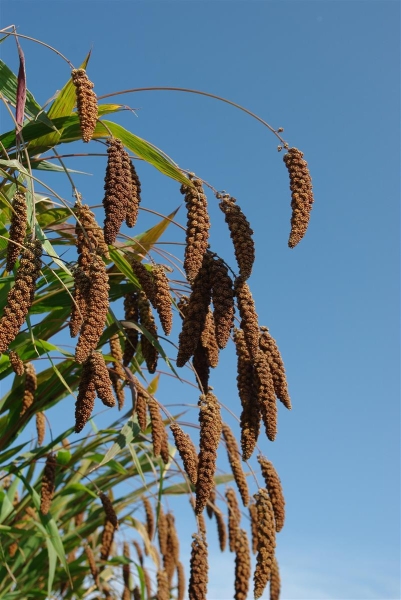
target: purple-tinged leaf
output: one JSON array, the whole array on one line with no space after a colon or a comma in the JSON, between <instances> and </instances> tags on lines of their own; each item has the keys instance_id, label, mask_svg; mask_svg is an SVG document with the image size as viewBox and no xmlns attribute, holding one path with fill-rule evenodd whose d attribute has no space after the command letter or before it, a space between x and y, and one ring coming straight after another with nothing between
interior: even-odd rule
<instances>
[{"instance_id":1,"label":"purple-tinged leaf","mask_svg":"<svg viewBox=\"0 0 401 600\"><path fill-rule=\"evenodd\" d=\"M17 37L15 38L17 46L19 58L19 62L18 81L17 85L16 108L17 136L17 144L19 140L19 135L23 124L24 118L25 107L26 99L26 81L25 60L23 52Z\"/></svg>"}]
</instances>

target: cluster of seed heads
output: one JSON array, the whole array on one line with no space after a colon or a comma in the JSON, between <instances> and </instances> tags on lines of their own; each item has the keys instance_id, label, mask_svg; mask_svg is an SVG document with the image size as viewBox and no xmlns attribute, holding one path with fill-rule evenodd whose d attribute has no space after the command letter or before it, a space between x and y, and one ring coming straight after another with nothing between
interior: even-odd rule
<instances>
[{"instance_id":1,"label":"cluster of seed heads","mask_svg":"<svg viewBox=\"0 0 401 600\"><path fill-rule=\"evenodd\" d=\"M94 406L96 394L106 407L111 407L115 406L115 400L112 391L112 386L108 370L103 357L99 352L92 352L84 363L80 380L77 399L75 409L75 432L78 433L82 430L91 416Z\"/></svg>"},{"instance_id":2,"label":"cluster of seed heads","mask_svg":"<svg viewBox=\"0 0 401 600\"><path fill-rule=\"evenodd\" d=\"M24 373L24 365L21 359L18 354L14 351L10 351L9 354L9 358L11 366L13 370L17 375L22 376Z\"/></svg>"},{"instance_id":3,"label":"cluster of seed heads","mask_svg":"<svg viewBox=\"0 0 401 600\"><path fill-rule=\"evenodd\" d=\"M294 248L301 240L305 235L309 222L310 214L314 200L312 188L312 181L307 162L303 158L303 154L298 148L289 148L288 152L282 157L289 172L291 195L292 199L291 204L292 209L291 226L291 230L288 244L290 248Z\"/></svg>"},{"instance_id":4,"label":"cluster of seed heads","mask_svg":"<svg viewBox=\"0 0 401 600\"><path fill-rule=\"evenodd\" d=\"M94 84L88 79L85 69L79 68L81 69L74 69L71 74L73 83L76 88L76 97L77 109L82 136L84 142L89 142L92 138L95 129L98 116L98 108L96 95L93 91Z\"/></svg>"}]
</instances>

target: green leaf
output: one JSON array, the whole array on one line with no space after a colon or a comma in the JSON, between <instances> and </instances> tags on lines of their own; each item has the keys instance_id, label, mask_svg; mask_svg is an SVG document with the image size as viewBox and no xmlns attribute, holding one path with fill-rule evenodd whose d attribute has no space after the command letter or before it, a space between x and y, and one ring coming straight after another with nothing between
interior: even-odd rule
<instances>
[{"instance_id":1,"label":"green leaf","mask_svg":"<svg viewBox=\"0 0 401 600\"><path fill-rule=\"evenodd\" d=\"M112 459L118 454L131 442L137 437L140 432L139 427L134 421L132 416L128 421L123 427L118 435L116 442L113 445L108 451L98 466L102 466Z\"/></svg>"},{"instance_id":2,"label":"green leaf","mask_svg":"<svg viewBox=\"0 0 401 600\"><path fill-rule=\"evenodd\" d=\"M3 96L9 101L12 106L15 106L16 102L16 98L18 81L17 77L1 59L0 62L0 90ZM36 101L32 94L27 89L26 94L25 112L32 117L36 117L40 112L42 110L40 105Z\"/></svg>"},{"instance_id":3,"label":"green leaf","mask_svg":"<svg viewBox=\"0 0 401 600\"><path fill-rule=\"evenodd\" d=\"M42 241L43 249L47 252L48 256L52 258L53 262L63 269L63 271L72 277L72 273L71 272L63 261L62 261L52 245L38 223L35 223L35 229L36 237Z\"/></svg>"},{"instance_id":4,"label":"green leaf","mask_svg":"<svg viewBox=\"0 0 401 600\"><path fill-rule=\"evenodd\" d=\"M180 207L178 207L165 218L164 218L158 223L143 233L137 236L124 244L124 247L132 248L135 252L142 255L146 252L149 252L171 223L178 211Z\"/></svg>"},{"instance_id":5,"label":"green leaf","mask_svg":"<svg viewBox=\"0 0 401 600\"><path fill-rule=\"evenodd\" d=\"M53 584L56 568L57 559L57 555L53 545L48 537L46 539L46 544L48 552L49 563L48 574L48 597L50 598L52 594Z\"/></svg>"}]
</instances>

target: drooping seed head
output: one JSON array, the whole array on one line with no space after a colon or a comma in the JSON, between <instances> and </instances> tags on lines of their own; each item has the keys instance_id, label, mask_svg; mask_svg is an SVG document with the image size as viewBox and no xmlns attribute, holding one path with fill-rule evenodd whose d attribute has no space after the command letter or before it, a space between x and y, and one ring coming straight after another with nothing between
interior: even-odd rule
<instances>
[{"instance_id":1,"label":"drooping seed head","mask_svg":"<svg viewBox=\"0 0 401 600\"><path fill-rule=\"evenodd\" d=\"M98 110L96 94L93 91L94 84L89 79L84 68L72 70L71 74L73 83L76 88L76 97L77 109L82 136L84 142L89 142L92 138L95 129L98 116Z\"/></svg>"},{"instance_id":2,"label":"drooping seed head","mask_svg":"<svg viewBox=\"0 0 401 600\"><path fill-rule=\"evenodd\" d=\"M314 200L312 188L312 181L307 163L303 158L303 154L298 148L290 148L287 153L282 157L289 173L291 194L292 199L291 204L292 209L291 226L291 230L288 244L290 248L294 248L301 240L305 235L309 222L310 214Z\"/></svg>"},{"instance_id":3,"label":"drooping seed head","mask_svg":"<svg viewBox=\"0 0 401 600\"><path fill-rule=\"evenodd\" d=\"M11 272L17 259L21 252L25 237L27 228L27 207L25 194L18 190L14 195L12 203L12 209L11 222L9 234L9 238L7 248L7 253L6 270Z\"/></svg>"},{"instance_id":4,"label":"drooping seed head","mask_svg":"<svg viewBox=\"0 0 401 600\"><path fill-rule=\"evenodd\" d=\"M270 334L267 327L261 327L260 330L261 330L259 342L259 347L264 353L268 361L270 370L272 374L274 387L277 398L282 402L287 409L291 409L291 401L288 393L288 389L284 365L279 349L275 340Z\"/></svg>"},{"instance_id":5,"label":"drooping seed head","mask_svg":"<svg viewBox=\"0 0 401 600\"><path fill-rule=\"evenodd\" d=\"M253 232L248 221L241 209L236 203L236 199L225 195L219 205L225 215L225 219L230 231L230 235L233 242L236 260L238 264L241 277L248 279L251 273L255 257L254 243L252 238Z\"/></svg>"},{"instance_id":6,"label":"drooping seed head","mask_svg":"<svg viewBox=\"0 0 401 600\"><path fill-rule=\"evenodd\" d=\"M249 494L248 487L244 471L243 471L240 459L240 454L236 440L230 428L227 424L223 424L222 432L225 442L229 461L234 478L236 483L244 506L247 506L249 502Z\"/></svg>"},{"instance_id":7,"label":"drooping seed head","mask_svg":"<svg viewBox=\"0 0 401 600\"><path fill-rule=\"evenodd\" d=\"M184 268L187 278L190 283L194 281L202 265L203 258L208 246L208 242L210 225L210 220L207 209L207 200L200 180L194 178L192 181L194 188L183 184L181 187L181 193L185 195L185 200L187 212L186 244L185 249Z\"/></svg>"},{"instance_id":8,"label":"drooping seed head","mask_svg":"<svg viewBox=\"0 0 401 600\"><path fill-rule=\"evenodd\" d=\"M125 150L122 142L118 139L113 138L108 141L108 159L105 180L105 195L103 201L103 205L105 210L104 233L104 237L107 244L114 244L118 233L123 222L126 219L128 210L131 205L132 197L132 183L131 162L128 154Z\"/></svg>"},{"instance_id":9,"label":"drooping seed head","mask_svg":"<svg viewBox=\"0 0 401 600\"><path fill-rule=\"evenodd\" d=\"M189 600L207 600L208 567L208 553L206 541L199 535L193 535L193 541L191 546L190 571L190 576L188 592Z\"/></svg>"},{"instance_id":10,"label":"drooping seed head","mask_svg":"<svg viewBox=\"0 0 401 600\"><path fill-rule=\"evenodd\" d=\"M174 438L175 444L181 459L182 459L185 472L193 485L195 485L197 480L198 456L194 445L191 438L188 434L184 433L178 423L174 422L170 426Z\"/></svg>"},{"instance_id":11,"label":"drooping seed head","mask_svg":"<svg viewBox=\"0 0 401 600\"><path fill-rule=\"evenodd\" d=\"M47 515L49 511L54 494L55 490L56 465L57 463L55 454L49 454L46 460L44 471L42 477L41 495L40 510L43 515Z\"/></svg>"},{"instance_id":12,"label":"drooping seed head","mask_svg":"<svg viewBox=\"0 0 401 600\"><path fill-rule=\"evenodd\" d=\"M248 598L249 584L251 573L251 561L248 538L245 530L239 528L235 542L235 591L234 600L245 600Z\"/></svg>"},{"instance_id":13,"label":"drooping seed head","mask_svg":"<svg viewBox=\"0 0 401 600\"><path fill-rule=\"evenodd\" d=\"M258 461L261 467L262 474L265 480L266 487L272 504L275 520L275 524L276 532L280 532L284 524L285 516L285 502L280 479L272 463L266 458L261 455L258 456Z\"/></svg>"}]
</instances>

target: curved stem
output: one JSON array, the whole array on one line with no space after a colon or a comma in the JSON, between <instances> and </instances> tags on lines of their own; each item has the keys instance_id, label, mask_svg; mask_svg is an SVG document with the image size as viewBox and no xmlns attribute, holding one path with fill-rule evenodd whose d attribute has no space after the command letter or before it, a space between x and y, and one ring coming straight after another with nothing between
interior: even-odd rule
<instances>
[{"instance_id":1,"label":"curved stem","mask_svg":"<svg viewBox=\"0 0 401 600\"><path fill-rule=\"evenodd\" d=\"M284 145L286 145L285 140L278 134L276 130L265 121L254 113L242 106L232 101L217 95L210 93L188 88L174 87L161 87L153 87L135 88L111 93L100 96L98 96L98 100L100 100L114 96L129 93L133 93L145 91L177 91L206 96L226 103L244 112L261 123L271 131L280 141Z\"/></svg>"},{"instance_id":2,"label":"curved stem","mask_svg":"<svg viewBox=\"0 0 401 600\"><path fill-rule=\"evenodd\" d=\"M26 39L30 41L32 41L49 49L54 52L64 60L68 63L71 68L74 69L74 65L60 52L53 47L40 40L37 39L30 36L23 35L19 33L16 32L16 29L14 25L10 26L9 27L14 27L14 32L7 32L7 35L10 35ZM0 32L5 32L5 30L9 28L7 27L6 29L0 30Z\"/></svg>"}]
</instances>

